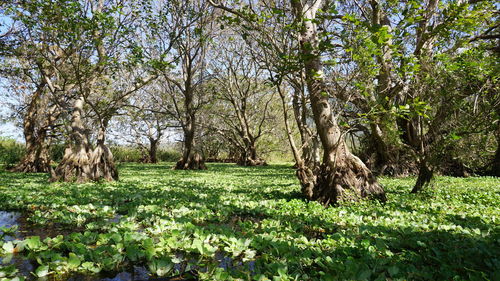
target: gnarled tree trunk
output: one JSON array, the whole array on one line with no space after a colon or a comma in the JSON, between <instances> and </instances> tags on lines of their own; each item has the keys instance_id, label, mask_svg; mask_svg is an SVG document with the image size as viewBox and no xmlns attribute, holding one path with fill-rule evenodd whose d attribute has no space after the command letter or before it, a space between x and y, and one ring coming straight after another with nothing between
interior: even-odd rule
<instances>
[{"instance_id":1,"label":"gnarled tree trunk","mask_svg":"<svg viewBox=\"0 0 500 281\"><path fill-rule=\"evenodd\" d=\"M51 181L67 181L86 182L93 179L91 166L90 164L91 152L88 140L88 136L83 124L82 118L84 101L82 97L74 101L71 128L71 141L66 148L63 158L51 176Z\"/></svg>"},{"instance_id":2,"label":"gnarled tree trunk","mask_svg":"<svg viewBox=\"0 0 500 281\"><path fill-rule=\"evenodd\" d=\"M246 166L256 166L267 165L267 164L264 160L257 157L257 152L255 143L255 139L252 137L243 136L243 140L244 144L243 151L240 152L239 158L237 162L237 165Z\"/></svg>"},{"instance_id":3,"label":"gnarled tree trunk","mask_svg":"<svg viewBox=\"0 0 500 281\"><path fill-rule=\"evenodd\" d=\"M20 161L11 171L15 172L36 173L45 173L50 172L51 168L50 164L51 162L49 151L49 143L46 137L46 130L42 128L38 132L35 138L33 132L25 132L26 148L26 153Z\"/></svg>"},{"instance_id":4,"label":"gnarled tree trunk","mask_svg":"<svg viewBox=\"0 0 500 281\"><path fill-rule=\"evenodd\" d=\"M49 151L49 141L47 138L47 132L53 120L53 115L46 116L44 121L39 120L40 118L40 102L44 89L45 83L41 83L37 88L27 109L27 111L23 121L23 128L26 145L26 154L12 170L13 172L40 173L50 172L51 168L50 163L51 161Z\"/></svg>"},{"instance_id":5,"label":"gnarled tree trunk","mask_svg":"<svg viewBox=\"0 0 500 281\"><path fill-rule=\"evenodd\" d=\"M108 147L105 143L106 129L108 124L108 120L101 120L102 123L98 133L97 142L96 148L92 151L91 156L90 163L92 171L93 176L93 180L98 180L103 179L109 181L118 180L118 172L115 166L112 153Z\"/></svg>"},{"instance_id":6,"label":"gnarled tree trunk","mask_svg":"<svg viewBox=\"0 0 500 281\"><path fill-rule=\"evenodd\" d=\"M110 180L118 180L118 174L113 161L112 154L108 147L104 144L105 134L105 127L100 127L96 149L92 151L89 142L87 133L82 120L84 101L83 97L80 98L75 100L72 116L71 133L71 141L65 150L63 158L51 176L51 181L65 181L70 182L74 181L79 182L96 181L101 179Z\"/></svg>"},{"instance_id":7,"label":"gnarled tree trunk","mask_svg":"<svg viewBox=\"0 0 500 281\"><path fill-rule=\"evenodd\" d=\"M302 28L300 35L300 44L305 70L307 86L316 127L324 150L323 163L317 171L312 171L317 177L314 185L303 185L303 192L309 199L318 201L326 205L348 200L356 200L366 197L375 197L381 200L386 200L384 191L370 171L361 160L350 152L332 111L329 101L328 89L324 79L323 68L318 47L317 27L314 21L316 13L321 5L321 1L295 1L291 0L297 18L301 20Z\"/></svg>"},{"instance_id":8,"label":"gnarled tree trunk","mask_svg":"<svg viewBox=\"0 0 500 281\"><path fill-rule=\"evenodd\" d=\"M389 135L398 128L394 123L394 128L390 128L391 124L384 124L382 119L377 118L378 121L370 123L370 132L367 149L367 153L366 157L370 159L367 163L369 162L368 166L376 175L407 176L413 174L417 169L414 153L409 145L403 143L399 137Z\"/></svg>"},{"instance_id":9,"label":"gnarled tree trunk","mask_svg":"<svg viewBox=\"0 0 500 281\"><path fill-rule=\"evenodd\" d=\"M316 171L318 166L307 166L312 163L306 163L303 157L296 145L294 140L292 131L289 125L288 116L287 104L286 97L282 88L281 87L281 80L277 84L277 89L281 99L282 103L282 108L285 126L288 140L295 160L296 175L300 182L302 191L305 194L309 190L313 190L317 180L317 176L315 175L314 171Z\"/></svg>"},{"instance_id":10,"label":"gnarled tree trunk","mask_svg":"<svg viewBox=\"0 0 500 281\"><path fill-rule=\"evenodd\" d=\"M392 161L388 146L384 138L383 133L379 125L374 122L370 124L370 132L371 130L370 139L370 146L371 150L375 152L375 158L372 164L372 170L376 170L378 174L383 174Z\"/></svg>"}]
</instances>

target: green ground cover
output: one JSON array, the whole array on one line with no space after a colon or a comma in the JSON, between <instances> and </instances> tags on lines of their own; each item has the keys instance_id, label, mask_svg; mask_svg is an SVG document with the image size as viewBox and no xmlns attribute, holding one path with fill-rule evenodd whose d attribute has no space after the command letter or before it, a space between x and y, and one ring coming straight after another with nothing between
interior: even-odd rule
<instances>
[{"instance_id":1,"label":"green ground cover","mask_svg":"<svg viewBox=\"0 0 500 281\"><path fill-rule=\"evenodd\" d=\"M209 164L208 171L173 171L166 164L154 165L128 164L120 167L121 178L119 182L78 184L60 183L47 183L47 175L0 172L0 210L21 212L23 224L17 229L4 228L2 236L21 236L25 239L0 242L0 255L4 261L0 274L6 280L22 273L17 263L10 264L13 258L25 257L34 264L31 275L65 280L69 273L79 272L88 275L106 272L118 272L134 265L146 267L153 275L193 277L209 280L372 280L500 280L500 180L496 178L460 178L438 177L432 189L417 195L408 194L415 179L380 178L388 194L388 203L366 202L326 208L314 202L307 202L301 197L298 184L290 165L244 168L229 164Z\"/></svg>"}]
</instances>

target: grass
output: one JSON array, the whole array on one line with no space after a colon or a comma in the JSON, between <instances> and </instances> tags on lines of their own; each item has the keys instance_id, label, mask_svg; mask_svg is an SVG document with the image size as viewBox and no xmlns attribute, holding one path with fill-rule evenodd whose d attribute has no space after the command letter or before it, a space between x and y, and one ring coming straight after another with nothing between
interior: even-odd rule
<instances>
[{"instance_id":1,"label":"grass","mask_svg":"<svg viewBox=\"0 0 500 281\"><path fill-rule=\"evenodd\" d=\"M409 194L415 179L380 178L388 194L388 203L362 202L339 207L325 208L315 202L308 202L301 197L298 184L290 165L244 168L229 164L209 164L208 171L172 171L167 164L151 165L128 164L120 167L120 182L74 184L66 183L48 183L46 175L20 174L0 172L0 210L19 211L23 213L31 227L47 230L36 236L27 236L23 239L0 243L5 264L0 272L6 279L20 274L20 270L8 262L12 255L26 257L36 263L32 275L63 279L71 272L90 274L119 271L134 265L143 265L155 276L195 275L198 279L219 280L414 280L500 280L500 179L438 177L433 188L417 195Z\"/></svg>"}]
</instances>

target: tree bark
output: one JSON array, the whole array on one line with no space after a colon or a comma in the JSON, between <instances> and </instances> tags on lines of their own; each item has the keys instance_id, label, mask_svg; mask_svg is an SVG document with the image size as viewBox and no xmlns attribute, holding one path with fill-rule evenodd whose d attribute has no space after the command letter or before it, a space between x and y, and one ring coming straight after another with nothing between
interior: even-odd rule
<instances>
[{"instance_id":1,"label":"tree bark","mask_svg":"<svg viewBox=\"0 0 500 281\"><path fill-rule=\"evenodd\" d=\"M47 132L53 120L53 116L50 114L47 116L40 116L40 104L44 89L46 83L41 83L37 88L32 98L23 121L23 128L26 146L26 154L12 170L14 172L39 173L43 173L50 172L51 168L50 164L51 162L49 151L49 142L47 138ZM40 125L40 118L45 119Z\"/></svg>"},{"instance_id":2,"label":"tree bark","mask_svg":"<svg viewBox=\"0 0 500 281\"><path fill-rule=\"evenodd\" d=\"M71 140L65 150L63 158L55 170L51 177L51 181L64 181L69 182L73 181L80 182L86 182L92 179L92 173L90 163L90 146L88 142L88 136L83 124L82 118L84 101L82 96L74 101L71 128Z\"/></svg>"},{"instance_id":3,"label":"tree bark","mask_svg":"<svg viewBox=\"0 0 500 281\"><path fill-rule=\"evenodd\" d=\"M91 160L90 162L93 175L93 180L97 181L103 179L109 181L118 180L118 172L115 166L112 153L109 148L105 143L106 129L108 124L108 120L101 120L101 126L99 129L96 148L92 151L91 156Z\"/></svg>"},{"instance_id":4,"label":"tree bark","mask_svg":"<svg viewBox=\"0 0 500 281\"><path fill-rule=\"evenodd\" d=\"M282 108L284 120L285 127L290 146L295 160L296 175L299 180L301 184L301 189L302 193L306 194L309 190L313 190L317 180L317 176L314 172L319 165L310 166L311 162L307 163L303 156L299 151L295 143L293 136L292 131L289 125L288 117L287 104L286 97L281 87L281 81L276 86L282 102ZM294 109L294 114L298 114L297 113Z\"/></svg>"},{"instance_id":5,"label":"tree bark","mask_svg":"<svg viewBox=\"0 0 500 281\"><path fill-rule=\"evenodd\" d=\"M149 163L157 163L158 161L157 156L158 144L159 140L158 139L150 138L149 141L150 141L149 154Z\"/></svg>"},{"instance_id":6,"label":"tree bark","mask_svg":"<svg viewBox=\"0 0 500 281\"><path fill-rule=\"evenodd\" d=\"M118 173L114 164L113 157L111 152L104 142L105 138L105 128L106 122L103 123L99 131L96 149L92 151L88 139L88 134L84 126L82 118L83 113L84 99L81 97L74 101L71 129L71 141L65 150L63 158L51 176L51 181L80 182L97 181L103 179L110 181L118 179Z\"/></svg>"},{"instance_id":7,"label":"tree bark","mask_svg":"<svg viewBox=\"0 0 500 281\"><path fill-rule=\"evenodd\" d=\"M292 99L292 103L294 114L295 119L299 132L301 139L302 147L301 145L302 157L304 161L304 165L312 169L320 164L320 146L318 137L312 131L309 127L307 123L308 113L307 103L303 88L303 83L296 81L293 84L294 91ZM303 74L301 72L301 77Z\"/></svg>"},{"instance_id":8,"label":"tree bark","mask_svg":"<svg viewBox=\"0 0 500 281\"><path fill-rule=\"evenodd\" d=\"M494 158L491 165L491 170L489 174L492 176L500 177L500 129L496 130L498 131L496 135L497 145L497 147Z\"/></svg>"},{"instance_id":9,"label":"tree bark","mask_svg":"<svg viewBox=\"0 0 500 281\"><path fill-rule=\"evenodd\" d=\"M258 166L267 165L267 164L264 160L257 157L257 152L256 148L255 139L251 137L241 137L243 138L244 146L243 150L240 153L239 158L237 162L237 165L244 166Z\"/></svg>"},{"instance_id":10,"label":"tree bark","mask_svg":"<svg viewBox=\"0 0 500 281\"><path fill-rule=\"evenodd\" d=\"M425 160L422 160L419 166L419 172L416 183L413 188L411 192L412 193L416 193L420 191L424 188L428 186L433 178L434 172L433 168L429 166L428 162L424 159Z\"/></svg>"},{"instance_id":11,"label":"tree bark","mask_svg":"<svg viewBox=\"0 0 500 281\"><path fill-rule=\"evenodd\" d=\"M314 21L316 13L322 1L307 1L303 4L299 1L291 0L297 18L301 20L302 28L300 35L300 44L305 70L307 86L316 127L324 150L323 163L317 172L317 180L314 186L302 190L309 199L318 201L325 205L338 203L343 201L358 200L365 197L375 197L381 200L386 200L384 191L370 171L361 160L350 152L332 111L329 101L328 88L324 80L323 68L318 47L317 27Z\"/></svg>"},{"instance_id":12,"label":"tree bark","mask_svg":"<svg viewBox=\"0 0 500 281\"><path fill-rule=\"evenodd\" d=\"M182 158L175 165L174 169L181 170L202 170L206 169L205 162L203 158L195 149L195 115L188 112L188 116L187 121L183 129L184 133L184 145Z\"/></svg>"},{"instance_id":13,"label":"tree bark","mask_svg":"<svg viewBox=\"0 0 500 281\"><path fill-rule=\"evenodd\" d=\"M149 136L148 138L149 142L149 146L141 145L143 156L142 160L140 161L143 163L151 163L153 164L158 163L157 154L158 146L159 142L159 138L154 138L156 137Z\"/></svg>"}]
</instances>

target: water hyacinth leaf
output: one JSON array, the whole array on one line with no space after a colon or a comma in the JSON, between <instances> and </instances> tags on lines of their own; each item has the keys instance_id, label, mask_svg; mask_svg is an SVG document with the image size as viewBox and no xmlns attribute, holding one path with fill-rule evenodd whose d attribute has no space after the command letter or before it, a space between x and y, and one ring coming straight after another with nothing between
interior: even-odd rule
<instances>
[{"instance_id":1,"label":"water hyacinth leaf","mask_svg":"<svg viewBox=\"0 0 500 281\"><path fill-rule=\"evenodd\" d=\"M167 274L173 269L174 265L174 264L170 259L166 258L162 258L160 259L153 259L148 265L150 271L161 277L161 276L165 276Z\"/></svg>"},{"instance_id":2,"label":"water hyacinth leaf","mask_svg":"<svg viewBox=\"0 0 500 281\"><path fill-rule=\"evenodd\" d=\"M2 247L2 249L5 251L3 252L10 253L14 253L15 246L14 245L12 241L7 241L9 242L4 243Z\"/></svg>"},{"instance_id":3,"label":"water hyacinth leaf","mask_svg":"<svg viewBox=\"0 0 500 281\"><path fill-rule=\"evenodd\" d=\"M82 264L82 268L86 271L93 273L98 273L102 270L92 262L85 262L83 263Z\"/></svg>"},{"instance_id":4,"label":"water hyacinth leaf","mask_svg":"<svg viewBox=\"0 0 500 281\"><path fill-rule=\"evenodd\" d=\"M73 253L69 253L68 261L68 265L72 268L74 269L79 267L81 263L81 261L79 257L75 254Z\"/></svg>"},{"instance_id":5,"label":"water hyacinth leaf","mask_svg":"<svg viewBox=\"0 0 500 281\"><path fill-rule=\"evenodd\" d=\"M41 278L39 277L44 277L48 275L49 275L49 266L47 265L40 265L35 271L35 276Z\"/></svg>"},{"instance_id":6,"label":"water hyacinth leaf","mask_svg":"<svg viewBox=\"0 0 500 281\"><path fill-rule=\"evenodd\" d=\"M28 249L33 250L37 250L42 247L42 243L39 236L33 236L25 240L25 244Z\"/></svg>"}]
</instances>

